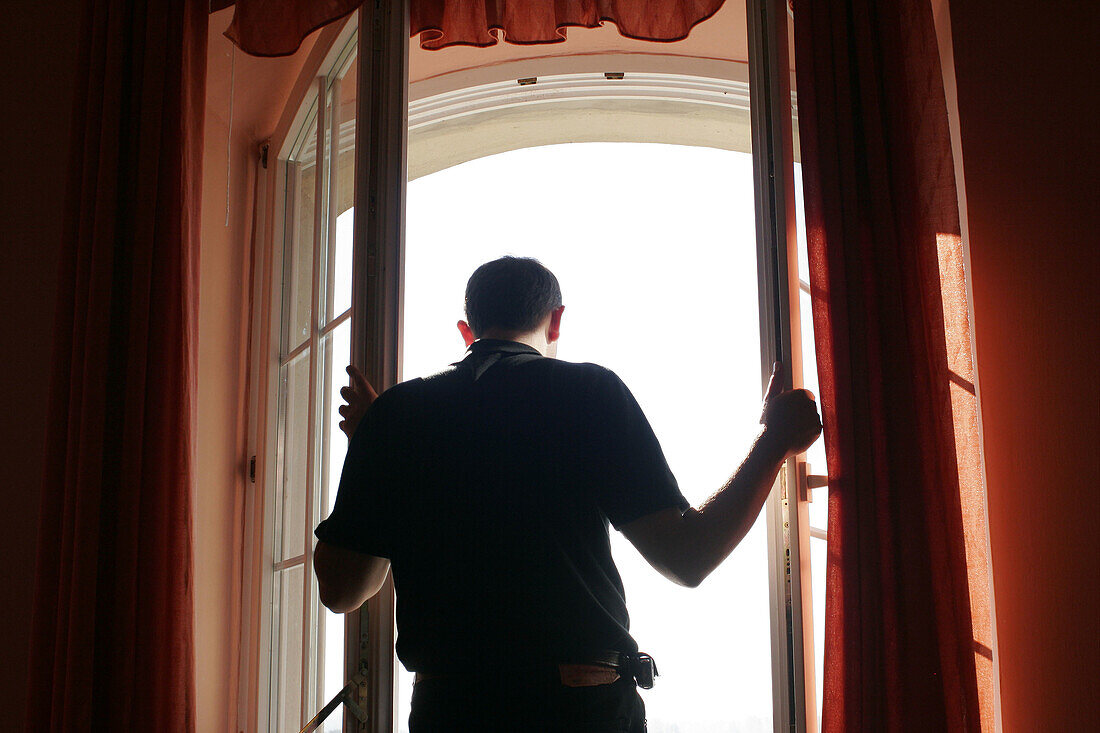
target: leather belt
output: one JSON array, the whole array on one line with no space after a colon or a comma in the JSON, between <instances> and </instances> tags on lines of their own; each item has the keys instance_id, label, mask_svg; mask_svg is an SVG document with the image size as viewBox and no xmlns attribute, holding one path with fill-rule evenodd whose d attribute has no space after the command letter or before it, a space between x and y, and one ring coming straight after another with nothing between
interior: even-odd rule
<instances>
[{"instance_id":1,"label":"leather belt","mask_svg":"<svg viewBox=\"0 0 1100 733\"><path fill-rule=\"evenodd\" d=\"M616 651L607 651L586 657L582 662L561 663L557 665L562 684L571 687L585 687L613 683L624 675L633 677L640 688L649 689L658 673L656 666L651 656L643 653L629 654ZM469 678L470 674L466 672L416 672L415 683L437 679ZM516 668L502 665L497 668L501 674L515 674Z\"/></svg>"}]
</instances>

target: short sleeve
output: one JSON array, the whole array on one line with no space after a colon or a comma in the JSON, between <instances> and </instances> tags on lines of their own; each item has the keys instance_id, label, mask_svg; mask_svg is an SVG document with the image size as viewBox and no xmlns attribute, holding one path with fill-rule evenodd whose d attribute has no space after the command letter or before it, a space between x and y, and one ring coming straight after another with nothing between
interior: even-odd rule
<instances>
[{"instance_id":1,"label":"short sleeve","mask_svg":"<svg viewBox=\"0 0 1100 733\"><path fill-rule=\"evenodd\" d=\"M393 450L399 427L392 398L388 391L378 398L367 411L349 443L341 475L335 504L330 516L317 526L315 534L319 540L339 547L383 558L392 558L394 529L399 519L397 501L400 494L400 473L396 464L398 453Z\"/></svg>"},{"instance_id":2,"label":"short sleeve","mask_svg":"<svg viewBox=\"0 0 1100 733\"><path fill-rule=\"evenodd\" d=\"M630 391L618 376L608 370L603 370L591 399L591 441L593 452L590 460L591 478L600 508L617 529L634 520L655 512L673 507L685 512L691 505L682 494L665 458L659 442L641 408Z\"/></svg>"}]
</instances>

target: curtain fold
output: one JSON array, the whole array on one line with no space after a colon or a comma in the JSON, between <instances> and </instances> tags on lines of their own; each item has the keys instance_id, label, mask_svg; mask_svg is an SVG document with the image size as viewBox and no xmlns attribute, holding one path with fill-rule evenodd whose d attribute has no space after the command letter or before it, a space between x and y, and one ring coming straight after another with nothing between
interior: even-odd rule
<instances>
[{"instance_id":1,"label":"curtain fold","mask_svg":"<svg viewBox=\"0 0 1100 733\"><path fill-rule=\"evenodd\" d=\"M197 294L197 265L208 3L194 0L99 0L87 4L79 57L83 75L77 86L60 277L37 564L26 723L27 730L194 730L191 471Z\"/></svg>"},{"instance_id":2,"label":"curtain fold","mask_svg":"<svg viewBox=\"0 0 1100 733\"><path fill-rule=\"evenodd\" d=\"M975 667L972 610L970 582L962 496L980 496L980 467L959 221L945 100L930 4L925 0L800 0L795 7L795 44L812 305L830 481L823 721L824 733L847 731L976 731L993 721L982 719ZM969 558L982 580L983 558Z\"/></svg>"},{"instance_id":3,"label":"curtain fold","mask_svg":"<svg viewBox=\"0 0 1100 733\"><path fill-rule=\"evenodd\" d=\"M685 39L693 26L712 16L725 0L642 0L627 2L616 0L557 0L553 2L531 2L527 0L410 0L410 28L412 36L419 35L421 48L436 49L454 45L491 46L501 40L515 44L542 44L565 41L568 27L594 28L608 22L615 25L623 36L643 40L669 42ZM356 10L364 0L217 0L211 5L214 10L235 5L234 16L226 35L244 51L256 56L279 56L293 54L309 33Z\"/></svg>"}]
</instances>

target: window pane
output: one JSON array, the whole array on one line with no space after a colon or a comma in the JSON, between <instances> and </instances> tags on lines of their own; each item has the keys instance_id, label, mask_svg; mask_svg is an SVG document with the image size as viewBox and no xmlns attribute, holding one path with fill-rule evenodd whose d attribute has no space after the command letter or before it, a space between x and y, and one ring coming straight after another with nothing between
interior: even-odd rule
<instances>
[{"instance_id":1,"label":"window pane","mask_svg":"<svg viewBox=\"0 0 1100 733\"><path fill-rule=\"evenodd\" d=\"M798 262L799 280L809 283L809 270L807 256L807 242L802 174L802 168L800 163L794 163L794 183L796 202L796 229L798 240ZM795 121L794 129L797 134L797 121Z\"/></svg>"},{"instance_id":2,"label":"window pane","mask_svg":"<svg viewBox=\"0 0 1100 733\"><path fill-rule=\"evenodd\" d=\"M283 473L281 490L278 500L274 551L276 560L290 559L304 553L306 506L307 456L309 428L309 350L308 349L282 368L282 395L284 407Z\"/></svg>"},{"instance_id":3,"label":"window pane","mask_svg":"<svg viewBox=\"0 0 1100 733\"><path fill-rule=\"evenodd\" d=\"M309 338L312 295L312 272L315 226L316 168L316 147L317 123L316 115L301 135L298 153L287 162L286 223L284 237L284 353L289 352Z\"/></svg>"},{"instance_id":4,"label":"window pane","mask_svg":"<svg viewBox=\"0 0 1100 733\"><path fill-rule=\"evenodd\" d=\"M825 607L825 591L828 543L824 540L816 538L810 538L811 560L811 576L813 607L815 672L818 719L820 719L823 697L823 658Z\"/></svg>"},{"instance_id":5,"label":"window pane","mask_svg":"<svg viewBox=\"0 0 1100 733\"><path fill-rule=\"evenodd\" d=\"M301 690L303 611L303 566L298 565L275 573L272 596L277 604L273 614L273 632L275 636L272 661L273 671L271 696L274 722L272 730L282 733L292 733L301 729Z\"/></svg>"},{"instance_id":6,"label":"window pane","mask_svg":"<svg viewBox=\"0 0 1100 733\"><path fill-rule=\"evenodd\" d=\"M339 123L339 138L336 147L337 154L334 168L336 177L334 191L336 220L333 241L330 246L331 296L329 318L334 318L350 308L351 301L352 236L354 225L354 174L356 106L357 66L353 58L349 69L339 85L339 95L336 107Z\"/></svg>"},{"instance_id":7,"label":"window pane","mask_svg":"<svg viewBox=\"0 0 1100 733\"><path fill-rule=\"evenodd\" d=\"M347 451L348 439L339 426L342 417L339 413L339 407L345 404L340 394L340 389L350 384L346 369L350 361L350 318L335 328L323 341L323 365L325 384L323 392L324 415L322 419L323 440L321 466L322 470L321 491L318 522L328 516L335 501L344 459Z\"/></svg>"},{"instance_id":8,"label":"window pane","mask_svg":"<svg viewBox=\"0 0 1100 733\"><path fill-rule=\"evenodd\" d=\"M321 611L319 631L323 644L318 654L318 668L323 676L319 686L322 692L321 697L316 706L318 710L336 695L345 685L347 676L344 671L344 630L345 616L341 614L334 614L318 602L316 605ZM343 708L338 708L325 722L323 728L324 733L338 733L342 730Z\"/></svg>"},{"instance_id":9,"label":"window pane","mask_svg":"<svg viewBox=\"0 0 1100 733\"><path fill-rule=\"evenodd\" d=\"M506 253L537 257L559 276L566 308L558 354L562 360L600 362L620 374L643 407L687 498L696 506L724 483L747 451L759 427L760 359L751 157L745 154L702 148L632 144L578 144L530 148L472 161L409 183L403 352L404 378L429 374L460 357L463 349L454 322L462 316L464 283L477 265ZM766 533L762 516L728 561L698 589L683 589L660 577L618 533L612 532L613 549L626 589L633 632L642 649L654 655L662 675L654 689L643 692L651 731L772 730L771 659ZM401 725L408 716L406 681L399 694Z\"/></svg>"}]
</instances>

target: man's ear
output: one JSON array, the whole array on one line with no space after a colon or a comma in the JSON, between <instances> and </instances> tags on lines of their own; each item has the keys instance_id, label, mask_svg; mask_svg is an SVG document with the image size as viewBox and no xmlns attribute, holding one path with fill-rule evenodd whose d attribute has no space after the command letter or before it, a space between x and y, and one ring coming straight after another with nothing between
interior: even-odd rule
<instances>
[{"instance_id":1,"label":"man's ear","mask_svg":"<svg viewBox=\"0 0 1100 733\"><path fill-rule=\"evenodd\" d=\"M560 336L560 328L561 320L564 309L564 305L556 308L551 313L547 336L548 343L552 343L558 340Z\"/></svg>"},{"instance_id":2,"label":"man's ear","mask_svg":"<svg viewBox=\"0 0 1100 733\"><path fill-rule=\"evenodd\" d=\"M469 324L464 320L458 320L457 325L458 329L467 347L469 347L476 339L476 338Z\"/></svg>"}]
</instances>

